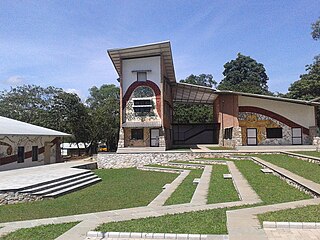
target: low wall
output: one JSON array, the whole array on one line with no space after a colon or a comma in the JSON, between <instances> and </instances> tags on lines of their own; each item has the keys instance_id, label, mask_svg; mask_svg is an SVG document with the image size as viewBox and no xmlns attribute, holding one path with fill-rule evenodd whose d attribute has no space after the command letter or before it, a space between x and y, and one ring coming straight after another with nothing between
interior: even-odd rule
<instances>
[{"instance_id":1,"label":"low wall","mask_svg":"<svg viewBox=\"0 0 320 240\"><path fill-rule=\"evenodd\" d=\"M0 191L0 205L16 204L17 203L29 202L41 200L44 199L40 196L37 196L29 194L24 193L12 192L5 192L1 193Z\"/></svg>"},{"instance_id":2,"label":"low wall","mask_svg":"<svg viewBox=\"0 0 320 240\"><path fill-rule=\"evenodd\" d=\"M176 160L183 161L188 161L197 158L219 158L223 157L226 158L230 158L235 153L195 153L191 152L181 153L176 153L170 152L172 153L143 153L121 154L98 154L96 157L98 168L121 168L140 167L144 165L153 164L158 164L165 163Z\"/></svg>"}]
</instances>

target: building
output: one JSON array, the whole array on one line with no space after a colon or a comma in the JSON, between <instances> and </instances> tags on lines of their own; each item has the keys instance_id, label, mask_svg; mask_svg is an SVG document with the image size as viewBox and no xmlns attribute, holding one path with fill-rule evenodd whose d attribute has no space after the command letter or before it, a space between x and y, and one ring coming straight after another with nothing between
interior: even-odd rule
<instances>
[{"instance_id":1,"label":"building","mask_svg":"<svg viewBox=\"0 0 320 240\"><path fill-rule=\"evenodd\" d=\"M61 151L60 149L61 137L70 135L65 133L41 127L4 117L0 117L0 171L5 170L36 166L53 163L61 161Z\"/></svg>"},{"instance_id":2,"label":"building","mask_svg":"<svg viewBox=\"0 0 320 240\"><path fill-rule=\"evenodd\" d=\"M125 148L136 147L150 147L161 150L168 149L175 145L206 143L220 144L226 146L251 145L272 145L311 144L317 132L315 111L319 103L311 101L305 101L253 94L228 91L221 91L205 87L176 82L171 46L169 41L125 48L107 50L109 55L120 78L120 105L121 109L120 120L120 129L118 151ZM173 124L174 102L193 104L207 104L213 107L215 121L211 124L193 124L187 123Z\"/></svg>"}]
</instances>

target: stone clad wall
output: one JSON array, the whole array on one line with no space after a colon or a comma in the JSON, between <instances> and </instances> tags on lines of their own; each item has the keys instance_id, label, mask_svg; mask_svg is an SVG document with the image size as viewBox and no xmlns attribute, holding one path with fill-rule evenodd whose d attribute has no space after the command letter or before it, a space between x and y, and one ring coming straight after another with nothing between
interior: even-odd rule
<instances>
[{"instance_id":1,"label":"stone clad wall","mask_svg":"<svg viewBox=\"0 0 320 240\"><path fill-rule=\"evenodd\" d=\"M149 153L117 154L97 154L97 160L98 168L104 168L108 169L113 168L121 168L140 167L144 165L153 164L158 164L165 163L176 160L183 161L187 161L192 160L196 158L219 158L223 157L228 158L233 154L225 153L194 153L190 152L182 153L174 153Z\"/></svg>"},{"instance_id":2,"label":"stone clad wall","mask_svg":"<svg viewBox=\"0 0 320 240\"><path fill-rule=\"evenodd\" d=\"M17 203L29 202L41 200L44 199L40 196L38 196L24 193L12 192L7 192L1 193L0 191L0 205L16 204Z\"/></svg>"}]
</instances>

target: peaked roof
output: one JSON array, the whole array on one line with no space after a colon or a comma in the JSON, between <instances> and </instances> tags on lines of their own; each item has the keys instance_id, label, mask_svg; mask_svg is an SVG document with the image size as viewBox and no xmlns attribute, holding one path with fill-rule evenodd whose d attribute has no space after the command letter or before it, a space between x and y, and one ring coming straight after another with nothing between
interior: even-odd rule
<instances>
[{"instance_id":1,"label":"peaked roof","mask_svg":"<svg viewBox=\"0 0 320 240\"><path fill-rule=\"evenodd\" d=\"M174 66L170 41L162 41L164 42L159 42L142 45L135 46L124 48L111 49L107 51L108 54L111 59L116 70L119 76L121 77L121 60L124 59L155 56L162 55L164 65L166 70L167 76L171 82L176 82Z\"/></svg>"},{"instance_id":2,"label":"peaked roof","mask_svg":"<svg viewBox=\"0 0 320 240\"><path fill-rule=\"evenodd\" d=\"M0 135L13 135L42 136L70 136L70 134L65 133L50 129L38 126L20 121L0 116Z\"/></svg>"}]
</instances>

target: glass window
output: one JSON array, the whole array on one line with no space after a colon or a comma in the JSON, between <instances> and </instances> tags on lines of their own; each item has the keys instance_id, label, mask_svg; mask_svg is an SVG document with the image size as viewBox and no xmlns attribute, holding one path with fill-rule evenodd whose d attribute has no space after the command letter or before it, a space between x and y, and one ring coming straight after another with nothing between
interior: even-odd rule
<instances>
[{"instance_id":1,"label":"glass window","mask_svg":"<svg viewBox=\"0 0 320 240\"><path fill-rule=\"evenodd\" d=\"M25 158L25 156L24 147L22 146L18 146L18 157L17 162L19 163L23 163Z\"/></svg>"},{"instance_id":2,"label":"glass window","mask_svg":"<svg viewBox=\"0 0 320 240\"><path fill-rule=\"evenodd\" d=\"M134 140L143 140L143 129L131 129L131 139Z\"/></svg>"},{"instance_id":3,"label":"glass window","mask_svg":"<svg viewBox=\"0 0 320 240\"><path fill-rule=\"evenodd\" d=\"M267 137L268 138L282 138L282 128L268 128L266 129Z\"/></svg>"},{"instance_id":4,"label":"glass window","mask_svg":"<svg viewBox=\"0 0 320 240\"><path fill-rule=\"evenodd\" d=\"M38 146L32 146L32 161L38 161Z\"/></svg>"},{"instance_id":5,"label":"glass window","mask_svg":"<svg viewBox=\"0 0 320 240\"><path fill-rule=\"evenodd\" d=\"M225 131L224 134L224 139L232 139L232 134L233 128L231 127L232 128L227 128L223 131Z\"/></svg>"}]
</instances>

